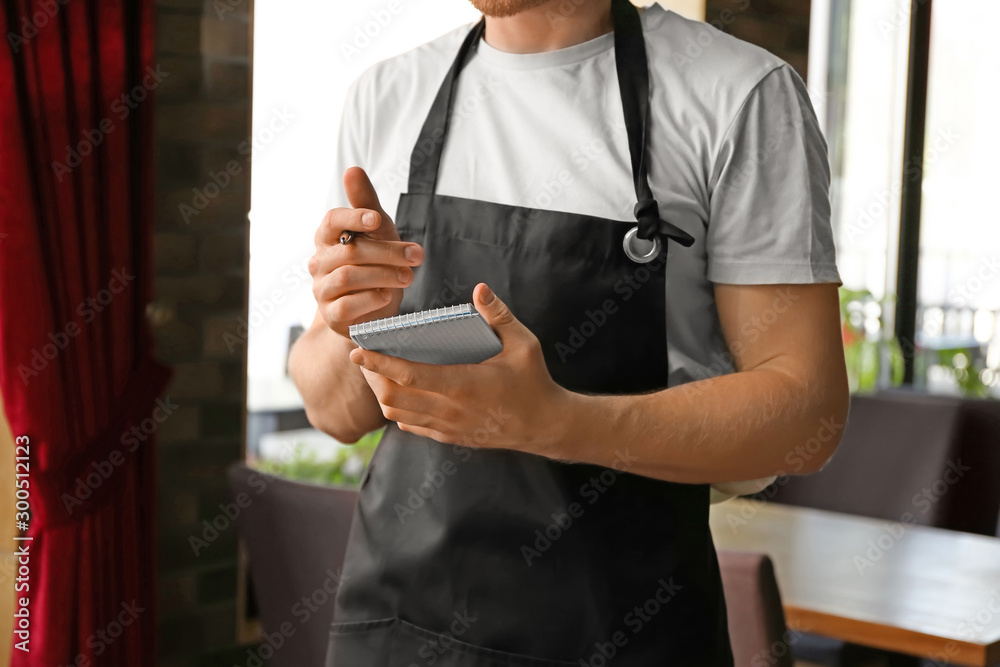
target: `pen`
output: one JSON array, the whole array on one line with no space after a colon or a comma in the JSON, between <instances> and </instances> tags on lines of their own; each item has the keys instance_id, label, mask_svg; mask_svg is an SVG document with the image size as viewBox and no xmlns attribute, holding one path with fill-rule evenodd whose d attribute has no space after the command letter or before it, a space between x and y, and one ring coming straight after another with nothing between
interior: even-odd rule
<instances>
[{"instance_id":1,"label":"pen","mask_svg":"<svg viewBox=\"0 0 1000 667\"><path fill-rule=\"evenodd\" d=\"M343 230L339 238L339 242L345 245L351 243L355 236L355 232L350 230Z\"/></svg>"}]
</instances>

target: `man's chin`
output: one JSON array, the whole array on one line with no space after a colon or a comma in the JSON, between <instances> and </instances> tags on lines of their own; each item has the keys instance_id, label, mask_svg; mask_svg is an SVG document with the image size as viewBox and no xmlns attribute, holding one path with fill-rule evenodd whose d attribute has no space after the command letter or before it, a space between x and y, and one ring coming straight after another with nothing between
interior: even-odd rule
<instances>
[{"instance_id":1,"label":"man's chin","mask_svg":"<svg viewBox=\"0 0 1000 667\"><path fill-rule=\"evenodd\" d=\"M506 18L541 5L549 0L469 0L474 7L485 15L494 18Z\"/></svg>"}]
</instances>

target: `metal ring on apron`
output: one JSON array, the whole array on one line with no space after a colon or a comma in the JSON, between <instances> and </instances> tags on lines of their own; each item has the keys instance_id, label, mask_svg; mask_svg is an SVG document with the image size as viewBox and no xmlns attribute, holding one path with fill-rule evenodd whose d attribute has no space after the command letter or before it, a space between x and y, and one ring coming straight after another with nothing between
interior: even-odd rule
<instances>
[{"instance_id":1,"label":"metal ring on apron","mask_svg":"<svg viewBox=\"0 0 1000 667\"><path fill-rule=\"evenodd\" d=\"M623 240L623 248L627 256L633 261L639 263L647 263L653 261L660 253L662 246L659 237L655 237L650 241L638 237L638 225L629 230L626 234Z\"/></svg>"}]
</instances>

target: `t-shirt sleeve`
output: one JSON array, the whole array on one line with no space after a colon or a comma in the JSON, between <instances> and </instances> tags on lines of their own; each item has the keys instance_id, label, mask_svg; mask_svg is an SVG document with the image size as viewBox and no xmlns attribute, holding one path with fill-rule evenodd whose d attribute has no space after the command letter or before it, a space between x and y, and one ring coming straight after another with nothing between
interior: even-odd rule
<instances>
[{"instance_id":1,"label":"t-shirt sleeve","mask_svg":"<svg viewBox=\"0 0 1000 667\"><path fill-rule=\"evenodd\" d=\"M728 284L841 283L836 264L829 195L830 175L827 147L803 82L790 66L782 64L763 77L746 98L724 136L713 167L710 185L711 198L706 243L709 281Z\"/></svg>"},{"instance_id":2,"label":"t-shirt sleeve","mask_svg":"<svg viewBox=\"0 0 1000 667\"><path fill-rule=\"evenodd\" d=\"M361 78L353 82L348 88L340 121L337 142L334 152L334 172L331 184L327 192L326 201L326 209L350 206L343 188L343 175L348 168L354 166L365 166L365 147L367 143L367 126L369 115L362 92L363 82Z\"/></svg>"}]
</instances>

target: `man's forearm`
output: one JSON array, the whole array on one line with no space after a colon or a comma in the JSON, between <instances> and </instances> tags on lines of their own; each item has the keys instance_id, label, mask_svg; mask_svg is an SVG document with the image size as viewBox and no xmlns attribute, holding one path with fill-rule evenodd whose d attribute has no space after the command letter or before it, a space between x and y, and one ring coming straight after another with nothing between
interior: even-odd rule
<instances>
[{"instance_id":1,"label":"man's forearm","mask_svg":"<svg viewBox=\"0 0 1000 667\"><path fill-rule=\"evenodd\" d=\"M381 427L387 422L375 397L360 370L349 358L350 350L356 347L352 341L326 327L313 325L296 343L291 352L289 363L290 374L303 398L307 415L313 425L343 442L354 442L367 433Z\"/></svg>"},{"instance_id":2,"label":"man's forearm","mask_svg":"<svg viewBox=\"0 0 1000 667\"><path fill-rule=\"evenodd\" d=\"M707 379L650 394L617 396L568 395L566 410L561 411L565 434L547 455L557 459L598 464L646 476L682 483L717 483L766 477L779 474L803 474L819 470L837 446L846 420L849 398L847 391L808 386L780 370L760 369Z\"/></svg>"}]
</instances>

